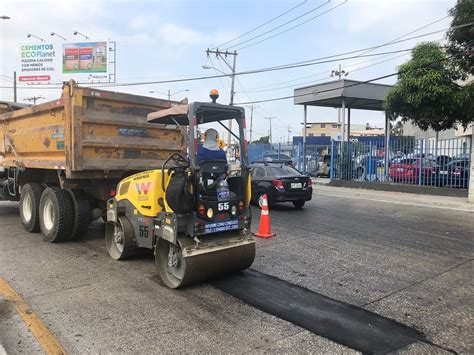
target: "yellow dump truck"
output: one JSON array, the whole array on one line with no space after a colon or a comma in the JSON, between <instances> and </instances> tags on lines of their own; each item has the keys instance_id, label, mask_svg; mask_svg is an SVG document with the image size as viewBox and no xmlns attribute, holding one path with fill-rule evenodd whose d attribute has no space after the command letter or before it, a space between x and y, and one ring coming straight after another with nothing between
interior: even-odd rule
<instances>
[{"instance_id":1,"label":"yellow dump truck","mask_svg":"<svg viewBox=\"0 0 474 355\"><path fill-rule=\"evenodd\" d=\"M59 99L6 113L0 114L0 200L19 201L21 222L28 232L42 232L47 241L56 242L77 239L85 234L90 221L106 214L106 201L115 195L117 183L126 177L145 170L161 168L163 164L172 154L184 152L188 144L181 128L174 124L159 124L147 122L147 114L172 107L180 103L147 97L80 87L73 81L64 84L62 95Z\"/></svg>"}]
</instances>

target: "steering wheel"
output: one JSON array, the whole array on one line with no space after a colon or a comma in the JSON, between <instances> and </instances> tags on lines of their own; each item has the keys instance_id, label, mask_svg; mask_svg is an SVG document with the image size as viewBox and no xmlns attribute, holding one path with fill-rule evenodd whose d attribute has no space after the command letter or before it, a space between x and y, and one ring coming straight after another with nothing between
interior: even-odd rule
<instances>
[{"instance_id":1,"label":"steering wheel","mask_svg":"<svg viewBox=\"0 0 474 355\"><path fill-rule=\"evenodd\" d=\"M182 155L178 153L174 153L163 163L162 168L162 185L163 191L166 191L165 184L165 169L166 165L171 161L176 165L168 169L168 173L178 168L188 168L190 164L189 163L188 159L187 159Z\"/></svg>"},{"instance_id":2,"label":"steering wheel","mask_svg":"<svg viewBox=\"0 0 474 355\"><path fill-rule=\"evenodd\" d=\"M188 159L187 159L180 154L178 153L174 153L167 161L171 160L177 167L189 167L189 163Z\"/></svg>"}]
</instances>

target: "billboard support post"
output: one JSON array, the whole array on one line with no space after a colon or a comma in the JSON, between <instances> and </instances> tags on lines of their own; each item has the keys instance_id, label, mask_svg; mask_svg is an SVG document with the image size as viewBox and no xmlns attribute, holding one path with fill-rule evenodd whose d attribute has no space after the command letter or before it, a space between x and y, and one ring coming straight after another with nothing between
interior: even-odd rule
<instances>
[{"instance_id":1,"label":"billboard support post","mask_svg":"<svg viewBox=\"0 0 474 355\"><path fill-rule=\"evenodd\" d=\"M15 70L13 73L13 102L17 103L17 74Z\"/></svg>"}]
</instances>

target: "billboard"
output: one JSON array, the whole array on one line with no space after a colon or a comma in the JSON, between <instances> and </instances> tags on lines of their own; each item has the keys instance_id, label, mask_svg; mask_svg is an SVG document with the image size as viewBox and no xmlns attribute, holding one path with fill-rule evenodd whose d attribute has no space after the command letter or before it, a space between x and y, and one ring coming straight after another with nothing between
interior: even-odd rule
<instances>
[{"instance_id":1,"label":"billboard","mask_svg":"<svg viewBox=\"0 0 474 355\"><path fill-rule=\"evenodd\" d=\"M18 70L18 81L25 83L49 83L66 81L73 79L79 82L109 82L108 53L108 45L107 41L100 41L98 42L88 42L66 43L59 45L52 43L24 44L20 44L20 67Z\"/></svg>"}]
</instances>

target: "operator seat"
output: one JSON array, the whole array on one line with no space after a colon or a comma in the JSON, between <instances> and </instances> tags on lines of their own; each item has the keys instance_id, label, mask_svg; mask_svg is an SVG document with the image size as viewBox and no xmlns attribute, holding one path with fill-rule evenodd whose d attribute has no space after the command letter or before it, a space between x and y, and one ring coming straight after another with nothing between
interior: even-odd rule
<instances>
[{"instance_id":1,"label":"operator seat","mask_svg":"<svg viewBox=\"0 0 474 355\"><path fill-rule=\"evenodd\" d=\"M224 178L227 171L227 162L224 160L210 160L206 161L202 161L199 163L200 171L199 184L201 192L202 197L209 199L217 199L217 192L216 188L219 180Z\"/></svg>"}]
</instances>

